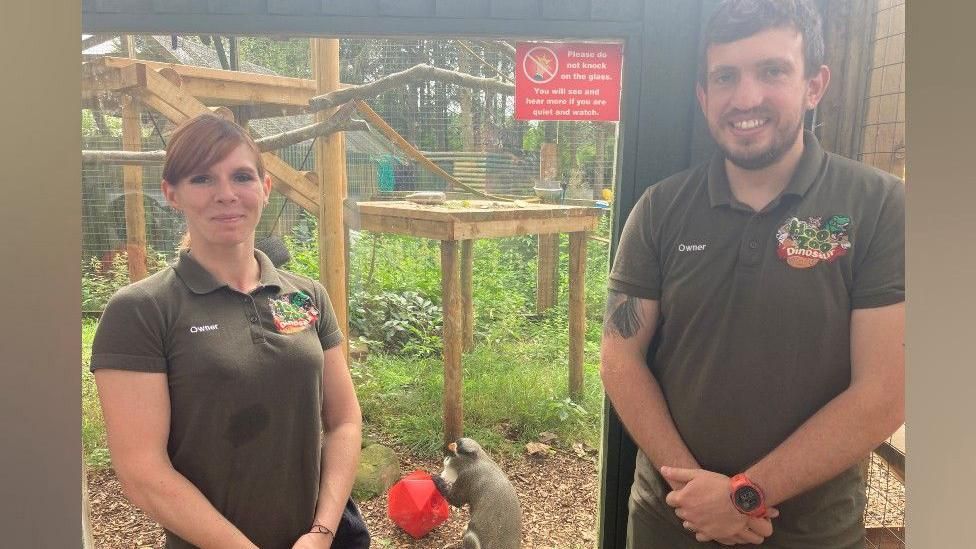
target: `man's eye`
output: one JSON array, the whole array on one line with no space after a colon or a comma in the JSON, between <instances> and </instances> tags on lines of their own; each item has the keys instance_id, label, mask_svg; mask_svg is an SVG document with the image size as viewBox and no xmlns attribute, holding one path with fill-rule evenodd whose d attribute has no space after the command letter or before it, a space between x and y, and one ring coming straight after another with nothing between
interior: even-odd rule
<instances>
[{"instance_id":1,"label":"man's eye","mask_svg":"<svg viewBox=\"0 0 976 549\"><path fill-rule=\"evenodd\" d=\"M770 67L765 70L765 75L769 78L777 78L785 74L785 72L782 68L778 67Z\"/></svg>"},{"instance_id":2,"label":"man's eye","mask_svg":"<svg viewBox=\"0 0 976 549\"><path fill-rule=\"evenodd\" d=\"M235 175L234 179L238 182L249 182L255 179L255 175L248 173L240 173Z\"/></svg>"},{"instance_id":3,"label":"man's eye","mask_svg":"<svg viewBox=\"0 0 976 549\"><path fill-rule=\"evenodd\" d=\"M713 75L712 81L716 84L725 84L729 83L733 81L733 75L728 73L721 73Z\"/></svg>"}]
</instances>

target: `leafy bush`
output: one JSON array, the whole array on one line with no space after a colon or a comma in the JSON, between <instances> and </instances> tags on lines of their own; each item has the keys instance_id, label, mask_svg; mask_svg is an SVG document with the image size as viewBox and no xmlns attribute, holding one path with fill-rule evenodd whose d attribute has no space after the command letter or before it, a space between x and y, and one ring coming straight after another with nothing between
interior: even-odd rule
<instances>
[{"instance_id":1,"label":"leafy bush","mask_svg":"<svg viewBox=\"0 0 976 549\"><path fill-rule=\"evenodd\" d=\"M349 322L351 331L372 346L376 346L385 352L400 353L416 357L424 357L436 354L441 348L440 334L442 321L442 309L416 292L383 292L375 296L359 290L351 296L349 307Z\"/></svg>"},{"instance_id":2,"label":"leafy bush","mask_svg":"<svg viewBox=\"0 0 976 549\"><path fill-rule=\"evenodd\" d=\"M82 310L91 311L102 310L112 295L119 289L129 284L128 260L126 251L120 251L112 256L110 264L107 268L99 258L93 256L82 266ZM167 266L166 257L162 254L147 248L147 273L152 274Z\"/></svg>"}]
</instances>

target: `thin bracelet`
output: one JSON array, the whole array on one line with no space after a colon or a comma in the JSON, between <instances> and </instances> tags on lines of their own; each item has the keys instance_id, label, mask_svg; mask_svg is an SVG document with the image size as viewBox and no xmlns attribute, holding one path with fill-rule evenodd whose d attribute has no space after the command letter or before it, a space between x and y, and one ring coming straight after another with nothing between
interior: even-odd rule
<instances>
[{"instance_id":1,"label":"thin bracelet","mask_svg":"<svg viewBox=\"0 0 976 549\"><path fill-rule=\"evenodd\" d=\"M310 529L309 533L326 534L330 535L334 538L335 536L335 532L329 528L323 525L317 523L312 525Z\"/></svg>"}]
</instances>

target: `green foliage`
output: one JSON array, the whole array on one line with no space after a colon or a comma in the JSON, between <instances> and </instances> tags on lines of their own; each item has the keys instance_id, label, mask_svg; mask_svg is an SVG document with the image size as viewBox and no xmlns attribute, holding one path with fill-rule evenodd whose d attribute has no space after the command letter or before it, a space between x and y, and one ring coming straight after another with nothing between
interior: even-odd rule
<instances>
[{"instance_id":1,"label":"green foliage","mask_svg":"<svg viewBox=\"0 0 976 549\"><path fill-rule=\"evenodd\" d=\"M407 356L418 357L433 356L441 350L440 334L442 321L442 309L416 292L409 291L401 293L386 292L376 295L360 291L351 295L349 303L349 315L350 331L371 347L390 353L400 353Z\"/></svg>"},{"instance_id":2,"label":"green foliage","mask_svg":"<svg viewBox=\"0 0 976 549\"><path fill-rule=\"evenodd\" d=\"M526 151L539 151L543 142L545 141L545 135L544 130L541 125L535 124L529 127L525 132L523 136L522 149Z\"/></svg>"},{"instance_id":3,"label":"green foliage","mask_svg":"<svg viewBox=\"0 0 976 549\"><path fill-rule=\"evenodd\" d=\"M128 268L127 254L124 250L112 256L110 266L106 267L103 262L96 257L92 257L82 266L82 310L89 311L102 310L112 295L119 289L130 283ZM165 256L147 248L147 272L151 274L167 266Z\"/></svg>"},{"instance_id":4,"label":"green foliage","mask_svg":"<svg viewBox=\"0 0 976 549\"><path fill-rule=\"evenodd\" d=\"M93 319L84 319L82 323L82 366L81 370L82 384L82 433L83 453L86 464L95 468L104 468L110 465L103 417L93 375L89 370L91 354L91 348L97 324Z\"/></svg>"},{"instance_id":5,"label":"green foliage","mask_svg":"<svg viewBox=\"0 0 976 549\"><path fill-rule=\"evenodd\" d=\"M310 49L310 40L306 38L295 38L282 40L268 37L240 37L238 43L238 49L241 60L250 62L272 70L279 75L300 78L311 78Z\"/></svg>"}]
</instances>

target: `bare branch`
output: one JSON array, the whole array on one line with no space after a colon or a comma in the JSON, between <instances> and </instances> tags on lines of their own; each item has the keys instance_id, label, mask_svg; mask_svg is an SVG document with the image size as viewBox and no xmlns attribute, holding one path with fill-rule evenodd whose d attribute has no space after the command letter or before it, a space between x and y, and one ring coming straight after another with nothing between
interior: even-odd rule
<instances>
[{"instance_id":1,"label":"bare branch","mask_svg":"<svg viewBox=\"0 0 976 549\"><path fill-rule=\"evenodd\" d=\"M413 82L420 81L434 80L446 82L465 87L487 90L496 93L507 95L513 95L515 90L514 84L507 83L491 78L478 77L454 71L439 68L424 64L419 64L406 70L383 77L367 84L347 87L314 97L309 102L311 110L316 111L324 110L355 99L363 99L374 97L387 90Z\"/></svg>"},{"instance_id":2,"label":"bare branch","mask_svg":"<svg viewBox=\"0 0 976 549\"><path fill-rule=\"evenodd\" d=\"M339 110L326 120L292 130L255 140L259 150L265 152L276 150L317 137L328 135L341 131L366 131L370 128L363 120L351 120L351 115L355 108L355 104L350 103L343 106ZM120 164L139 165L160 163L165 161L165 151L161 150L140 152L128 151L84 150L82 154L83 163L96 164Z\"/></svg>"}]
</instances>

